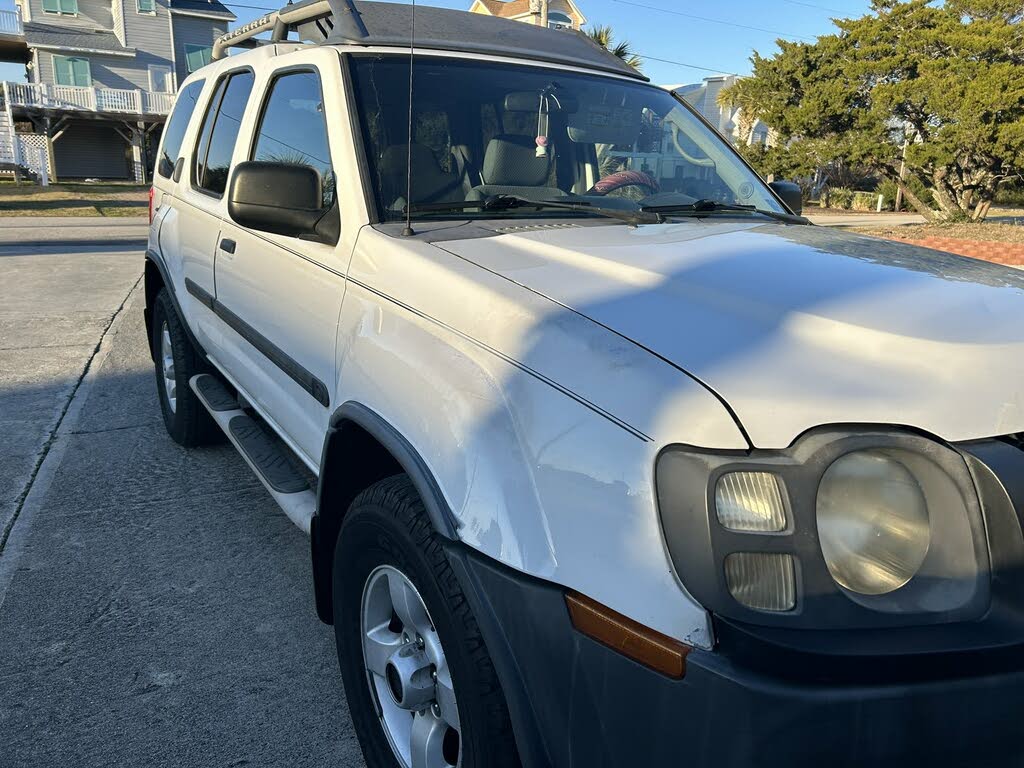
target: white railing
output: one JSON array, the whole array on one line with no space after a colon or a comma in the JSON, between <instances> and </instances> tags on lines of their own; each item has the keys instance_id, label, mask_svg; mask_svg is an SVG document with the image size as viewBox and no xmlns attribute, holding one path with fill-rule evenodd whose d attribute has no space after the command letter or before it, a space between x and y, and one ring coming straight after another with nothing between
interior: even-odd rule
<instances>
[{"instance_id":1,"label":"white railing","mask_svg":"<svg viewBox=\"0 0 1024 768\"><path fill-rule=\"evenodd\" d=\"M0 35L24 36L24 31L22 21L19 10L9 11L11 10L0 10Z\"/></svg>"},{"instance_id":2,"label":"white railing","mask_svg":"<svg viewBox=\"0 0 1024 768\"><path fill-rule=\"evenodd\" d=\"M173 104L174 95L140 90L127 90L42 84L7 82L8 96L11 107L32 107L53 109L136 114L168 114Z\"/></svg>"}]
</instances>

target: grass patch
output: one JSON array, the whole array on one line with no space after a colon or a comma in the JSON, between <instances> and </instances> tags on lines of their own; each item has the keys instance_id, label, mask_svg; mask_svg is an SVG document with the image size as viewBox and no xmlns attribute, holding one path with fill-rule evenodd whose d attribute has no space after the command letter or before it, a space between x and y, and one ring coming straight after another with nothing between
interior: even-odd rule
<instances>
[{"instance_id":1,"label":"grass patch","mask_svg":"<svg viewBox=\"0 0 1024 768\"><path fill-rule=\"evenodd\" d=\"M854 230L862 234L901 240L919 240L929 237L935 237L984 242L1003 242L1017 244L1024 244L1024 226L1006 223L986 222L980 223L934 224L893 226L885 227L859 227Z\"/></svg>"},{"instance_id":2,"label":"grass patch","mask_svg":"<svg viewBox=\"0 0 1024 768\"><path fill-rule=\"evenodd\" d=\"M0 184L0 216L108 217L145 216L148 210L148 187L118 182L89 184L85 183L54 184L46 187L30 184L15 185L12 181Z\"/></svg>"}]
</instances>

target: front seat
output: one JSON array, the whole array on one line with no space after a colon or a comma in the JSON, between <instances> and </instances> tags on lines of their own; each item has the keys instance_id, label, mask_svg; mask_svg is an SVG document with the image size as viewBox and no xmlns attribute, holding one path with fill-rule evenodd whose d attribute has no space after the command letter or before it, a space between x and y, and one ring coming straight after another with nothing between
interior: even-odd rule
<instances>
[{"instance_id":1,"label":"front seat","mask_svg":"<svg viewBox=\"0 0 1024 768\"><path fill-rule=\"evenodd\" d=\"M466 196L466 201L481 200L494 195L516 195L535 200L566 196L562 190L548 185L553 162L553 151L550 146L546 156L538 157L536 153L537 146L535 137L505 134L493 138L486 148L481 175L482 184L472 189Z\"/></svg>"},{"instance_id":2,"label":"front seat","mask_svg":"<svg viewBox=\"0 0 1024 768\"><path fill-rule=\"evenodd\" d=\"M430 147L415 142L412 146L412 199L414 203L448 202L462 199L462 180L456 173L443 171ZM379 171L383 201L390 201L389 210L404 210L407 191L408 144L387 146L381 157Z\"/></svg>"}]
</instances>

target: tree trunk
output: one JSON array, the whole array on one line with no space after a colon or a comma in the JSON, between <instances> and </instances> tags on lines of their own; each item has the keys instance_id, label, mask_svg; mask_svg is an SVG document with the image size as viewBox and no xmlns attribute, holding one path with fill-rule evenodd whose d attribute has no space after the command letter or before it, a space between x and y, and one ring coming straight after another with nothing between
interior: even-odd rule
<instances>
[{"instance_id":1,"label":"tree trunk","mask_svg":"<svg viewBox=\"0 0 1024 768\"><path fill-rule=\"evenodd\" d=\"M905 180L896 175L889 178L898 186L906 200L916 211L922 215L929 221L935 221L939 219L935 211L922 201L907 185Z\"/></svg>"}]
</instances>

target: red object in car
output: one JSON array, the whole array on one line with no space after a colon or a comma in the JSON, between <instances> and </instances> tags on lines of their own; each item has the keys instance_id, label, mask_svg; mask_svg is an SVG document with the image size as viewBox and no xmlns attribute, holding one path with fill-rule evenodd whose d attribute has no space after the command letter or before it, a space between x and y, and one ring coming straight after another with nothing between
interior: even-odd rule
<instances>
[{"instance_id":1,"label":"red object in car","mask_svg":"<svg viewBox=\"0 0 1024 768\"><path fill-rule=\"evenodd\" d=\"M150 187L148 194L149 220L150 224L152 224L154 213L154 209L153 205L154 201L155 187Z\"/></svg>"}]
</instances>

